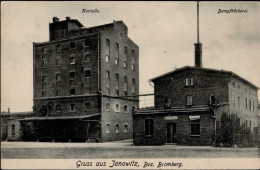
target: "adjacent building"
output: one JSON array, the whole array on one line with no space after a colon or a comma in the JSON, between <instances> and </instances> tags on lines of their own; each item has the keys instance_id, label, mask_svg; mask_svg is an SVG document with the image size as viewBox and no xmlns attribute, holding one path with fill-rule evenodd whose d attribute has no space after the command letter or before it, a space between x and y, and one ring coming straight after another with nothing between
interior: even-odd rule
<instances>
[{"instance_id":1,"label":"adjacent building","mask_svg":"<svg viewBox=\"0 0 260 170\"><path fill-rule=\"evenodd\" d=\"M139 80L139 48L128 36L128 29L123 21L114 21L111 23L94 27L85 28L78 20L66 17L66 20L60 21L58 17L54 17L53 22L49 24L49 42L33 43L33 87L34 117L21 119L19 120L26 124L33 124L32 128L25 132L24 140L57 141L106 141L127 139L132 138L132 110L138 108ZM26 134L31 134L31 130L35 136L26 138Z\"/></svg>"},{"instance_id":2,"label":"adjacent building","mask_svg":"<svg viewBox=\"0 0 260 170\"><path fill-rule=\"evenodd\" d=\"M202 67L202 45L199 41L199 5L197 2L197 43L195 43L195 67L187 66L174 70L170 72L154 78L150 80L154 85L154 108L136 110L133 115L134 123L133 128L133 143L136 145L162 145L168 143L174 143L188 145L211 145L216 142L216 131L220 128L222 121L221 115L225 115L235 121L257 137L258 117L257 105L258 103L258 87L240 76L230 71L210 69Z\"/></svg>"},{"instance_id":3,"label":"adjacent building","mask_svg":"<svg viewBox=\"0 0 260 170\"><path fill-rule=\"evenodd\" d=\"M221 119L223 112L240 121L240 125L244 124L253 134L257 133L258 116L257 105L258 101L257 94L258 87L234 73L229 71L209 69L207 68L186 66L160 76L151 79L154 85L155 107L151 109L138 110L134 115L134 143L137 145L159 145L169 143L173 143L193 145L210 145L214 143L215 139L216 128L220 125Z\"/></svg>"}]
</instances>

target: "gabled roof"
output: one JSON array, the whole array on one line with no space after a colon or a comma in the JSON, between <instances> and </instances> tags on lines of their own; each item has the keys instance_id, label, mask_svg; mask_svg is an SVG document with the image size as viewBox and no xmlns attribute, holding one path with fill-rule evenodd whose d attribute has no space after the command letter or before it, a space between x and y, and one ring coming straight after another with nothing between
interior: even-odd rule
<instances>
[{"instance_id":1,"label":"gabled roof","mask_svg":"<svg viewBox=\"0 0 260 170\"><path fill-rule=\"evenodd\" d=\"M178 72L182 71L186 69L190 69L199 70L210 71L222 73L229 75L230 77L234 77L242 81L256 89L256 90L259 89L258 87L247 80L232 72L233 71L220 70L208 68L197 67L191 66L186 66L179 68L169 72L153 78L148 81L154 81L160 79L169 75L172 75Z\"/></svg>"}]
</instances>

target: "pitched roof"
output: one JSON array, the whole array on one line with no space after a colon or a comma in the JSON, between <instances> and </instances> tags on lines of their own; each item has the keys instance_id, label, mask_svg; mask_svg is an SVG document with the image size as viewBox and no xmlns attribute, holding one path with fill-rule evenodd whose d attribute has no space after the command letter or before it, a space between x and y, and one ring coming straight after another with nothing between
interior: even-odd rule
<instances>
[{"instance_id":1,"label":"pitched roof","mask_svg":"<svg viewBox=\"0 0 260 170\"><path fill-rule=\"evenodd\" d=\"M235 73L231 71L221 70L214 69L208 68L199 67L189 66L185 66L174 70L161 75L153 78L148 81L154 81L156 80L172 74L174 74L178 72L182 71L186 69L190 69L203 70L207 71L220 72L226 74L231 76L229 77L234 77L241 80L242 81L256 89L260 89L258 87L247 80L241 77Z\"/></svg>"}]
</instances>

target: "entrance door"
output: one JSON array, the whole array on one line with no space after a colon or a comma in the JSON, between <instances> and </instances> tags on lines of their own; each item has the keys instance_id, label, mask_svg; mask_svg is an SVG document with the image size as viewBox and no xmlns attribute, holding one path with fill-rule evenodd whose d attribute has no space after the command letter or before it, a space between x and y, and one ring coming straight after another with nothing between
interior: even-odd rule
<instances>
[{"instance_id":1,"label":"entrance door","mask_svg":"<svg viewBox=\"0 0 260 170\"><path fill-rule=\"evenodd\" d=\"M176 133L176 123L167 123L167 143L176 143L176 137L175 139Z\"/></svg>"}]
</instances>

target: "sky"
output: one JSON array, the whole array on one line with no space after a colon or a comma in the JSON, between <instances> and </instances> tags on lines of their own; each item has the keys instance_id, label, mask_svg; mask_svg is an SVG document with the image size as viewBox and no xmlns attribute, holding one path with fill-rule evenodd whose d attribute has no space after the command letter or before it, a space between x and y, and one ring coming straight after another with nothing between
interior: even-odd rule
<instances>
[{"instance_id":1,"label":"sky","mask_svg":"<svg viewBox=\"0 0 260 170\"><path fill-rule=\"evenodd\" d=\"M196 2L171 2L167 1L161 2L157 1L139 2L135 1L131 2L82 2L55 2L51 1L39 2L5 2L1 3L1 111L6 111L9 106L12 112L27 111L31 111L33 104L33 55L32 42L47 42L49 38L49 22L52 22L52 17L56 16L63 21L67 15L74 19L78 19L85 27L89 27L111 23L115 20L122 20L128 27L128 35L139 47L140 94L149 93L153 93L153 88L148 82L148 80L162 74L187 65L194 66L194 44L197 40L196 35ZM217 69L222 69L234 72L259 87L260 87L260 2L206 2L202 1L200 4L200 41L203 45L202 59L203 67ZM154 104L151 97L141 97L140 106L148 106ZM228 10L233 9L247 10L247 13L218 13L219 10ZM97 9L100 13L82 13L82 9L93 10Z\"/></svg>"}]
</instances>

